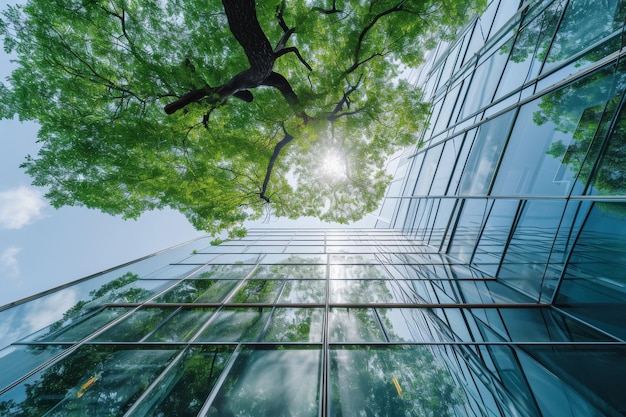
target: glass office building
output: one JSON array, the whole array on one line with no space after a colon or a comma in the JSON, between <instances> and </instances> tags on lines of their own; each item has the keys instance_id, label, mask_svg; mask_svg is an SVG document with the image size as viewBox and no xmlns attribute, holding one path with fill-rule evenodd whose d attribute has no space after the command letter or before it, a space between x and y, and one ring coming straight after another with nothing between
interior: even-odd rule
<instances>
[{"instance_id":1,"label":"glass office building","mask_svg":"<svg viewBox=\"0 0 626 417\"><path fill-rule=\"evenodd\" d=\"M483 15L474 19L454 42L440 44L414 76L434 105L431 120L413 147L391 161L396 173L372 229L255 229L246 238L211 247L206 237L0 308L0 416L557 416L626 416L626 397L620 381L626 373L626 136L625 0L552 0L528 2L493 0Z\"/></svg>"}]
</instances>

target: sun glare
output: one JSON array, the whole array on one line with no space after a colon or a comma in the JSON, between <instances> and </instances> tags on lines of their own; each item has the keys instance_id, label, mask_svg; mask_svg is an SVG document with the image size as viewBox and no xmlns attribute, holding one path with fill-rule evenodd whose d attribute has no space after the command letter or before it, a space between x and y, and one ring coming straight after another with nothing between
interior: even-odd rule
<instances>
[{"instance_id":1,"label":"sun glare","mask_svg":"<svg viewBox=\"0 0 626 417\"><path fill-rule=\"evenodd\" d=\"M321 161L320 172L322 176L328 179L333 180L339 180L343 179L347 176L346 169L346 163L344 158L337 152L327 151L323 156Z\"/></svg>"}]
</instances>

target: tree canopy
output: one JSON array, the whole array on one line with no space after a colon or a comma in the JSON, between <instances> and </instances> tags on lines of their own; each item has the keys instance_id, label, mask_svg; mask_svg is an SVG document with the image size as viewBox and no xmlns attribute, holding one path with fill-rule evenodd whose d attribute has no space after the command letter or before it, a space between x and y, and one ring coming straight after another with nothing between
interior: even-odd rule
<instances>
[{"instance_id":1,"label":"tree canopy","mask_svg":"<svg viewBox=\"0 0 626 417\"><path fill-rule=\"evenodd\" d=\"M350 222L375 209L389 180L383 164L391 154L412 143L427 117L429 108L420 92L400 76L405 69L419 66L424 54L442 37L451 36L486 0L412 0L326 1L289 0L256 2L247 0L31 0L24 6L11 6L4 10L0 25L6 51L15 54L18 67L0 89L0 118L18 117L39 122L40 154L27 157L23 165L37 186L45 186L52 206L81 205L133 219L145 211L168 207L182 212L194 226L214 234L226 228L236 235L245 220L258 219L269 212L285 217L316 216L325 221Z\"/></svg>"}]
</instances>

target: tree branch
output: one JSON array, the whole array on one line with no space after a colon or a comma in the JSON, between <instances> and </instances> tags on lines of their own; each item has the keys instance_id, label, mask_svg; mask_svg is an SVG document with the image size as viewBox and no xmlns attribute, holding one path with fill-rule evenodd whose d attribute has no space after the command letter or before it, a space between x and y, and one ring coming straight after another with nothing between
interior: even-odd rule
<instances>
[{"instance_id":1,"label":"tree branch","mask_svg":"<svg viewBox=\"0 0 626 417\"><path fill-rule=\"evenodd\" d=\"M294 139L294 137L288 133L283 124L282 128L284 133L283 139L277 143L271 156L266 170L266 174L259 194L260 198L267 202L267 203L271 203L270 198L266 195L267 189L271 175L275 162L279 155L282 149Z\"/></svg>"},{"instance_id":2,"label":"tree branch","mask_svg":"<svg viewBox=\"0 0 626 417\"><path fill-rule=\"evenodd\" d=\"M355 48L354 57L354 62L346 71L347 74L351 73L364 63L372 59L376 56L380 55L380 53L374 54L365 60L363 61L359 61L360 56L360 52L363 41L366 35L374 26L381 18L392 13L397 12L403 10L403 6L406 0L402 0L397 4L395 6L377 14L372 19L362 30L360 34Z\"/></svg>"}]
</instances>

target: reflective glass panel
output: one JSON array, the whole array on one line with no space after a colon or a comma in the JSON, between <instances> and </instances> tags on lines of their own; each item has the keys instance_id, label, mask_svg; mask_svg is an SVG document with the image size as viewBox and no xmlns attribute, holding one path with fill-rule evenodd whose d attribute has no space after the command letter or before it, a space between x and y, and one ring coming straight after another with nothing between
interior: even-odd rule
<instances>
[{"instance_id":1,"label":"reflective glass panel","mask_svg":"<svg viewBox=\"0 0 626 417\"><path fill-rule=\"evenodd\" d=\"M388 275L381 266L377 265L330 265L330 279L355 279L386 278Z\"/></svg>"},{"instance_id":2,"label":"reflective glass panel","mask_svg":"<svg viewBox=\"0 0 626 417\"><path fill-rule=\"evenodd\" d=\"M278 302L281 303L324 303L326 298L326 281L320 280L287 280L281 293Z\"/></svg>"},{"instance_id":3,"label":"reflective glass panel","mask_svg":"<svg viewBox=\"0 0 626 417\"><path fill-rule=\"evenodd\" d=\"M220 295L224 296L228 289L232 289L232 283L237 281L212 280L206 279L185 279L162 295L155 299L154 302L161 303L190 303L195 302L201 296L207 294L204 298L208 298L209 291L216 299L215 295Z\"/></svg>"},{"instance_id":4,"label":"reflective glass panel","mask_svg":"<svg viewBox=\"0 0 626 417\"><path fill-rule=\"evenodd\" d=\"M270 308L224 308L219 311L211 321L208 326L196 340L199 342L226 342L249 341L257 341L269 317Z\"/></svg>"},{"instance_id":5,"label":"reflective glass panel","mask_svg":"<svg viewBox=\"0 0 626 417\"><path fill-rule=\"evenodd\" d=\"M616 91L614 87L615 77L615 67L610 67L565 87L545 95L522 107L517 118L492 191L493 195L542 195L561 196L569 193L585 159L591 143L598 131L598 126L606 110L610 112L606 120L610 120L614 106L607 108L607 103L616 93L621 95L621 91ZM589 171L581 173L584 183L589 175Z\"/></svg>"},{"instance_id":6,"label":"reflective glass panel","mask_svg":"<svg viewBox=\"0 0 626 417\"><path fill-rule=\"evenodd\" d=\"M176 311L172 308L145 308L134 312L129 316L92 340L94 341L113 342L134 342L140 340L154 329L166 318Z\"/></svg>"},{"instance_id":7,"label":"reflective glass panel","mask_svg":"<svg viewBox=\"0 0 626 417\"><path fill-rule=\"evenodd\" d=\"M626 14L626 10L620 0L606 0L600 8L593 0L570 0L554 41L547 56L545 69L550 69L596 42L622 27ZM593 62L595 57L589 57Z\"/></svg>"},{"instance_id":8,"label":"reflective glass panel","mask_svg":"<svg viewBox=\"0 0 626 417\"><path fill-rule=\"evenodd\" d=\"M273 303L281 289L283 284L283 280L246 280L243 284L231 298L231 302L238 303Z\"/></svg>"},{"instance_id":9,"label":"reflective glass panel","mask_svg":"<svg viewBox=\"0 0 626 417\"><path fill-rule=\"evenodd\" d=\"M354 308L331 308L329 314L329 337L331 342L381 342L386 341L376 313L374 309Z\"/></svg>"},{"instance_id":10,"label":"reflective glass panel","mask_svg":"<svg viewBox=\"0 0 626 417\"><path fill-rule=\"evenodd\" d=\"M187 351L182 359L170 370L156 387L132 411L132 415L158 417L196 417L199 411L218 379L233 351L234 347L222 346L207 346L203 347L193 346Z\"/></svg>"},{"instance_id":11,"label":"reflective glass panel","mask_svg":"<svg viewBox=\"0 0 626 417\"><path fill-rule=\"evenodd\" d=\"M254 267L250 265L242 265L234 264L232 265L209 265L199 270L196 274L192 275L194 279L244 279Z\"/></svg>"},{"instance_id":12,"label":"reflective glass panel","mask_svg":"<svg viewBox=\"0 0 626 417\"><path fill-rule=\"evenodd\" d=\"M329 416L436 416L441 417L452 416L454 407L460 405L463 397L450 374L436 359L428 347L417 347L387 346L383 347L363 346L330 347L330 385Z\"/></svg>"},{"instance_id":13,"label":"reflective glass panel","mask_svg":"<svg viewBox=\"0 0 626 417\"><path fill-rule=\"evenodd\" d=\"M591 211L575 244L556 297L556 304L567 309L567 311L621 338L626 337L626 332L623 325L626 319L626 305L624 301L626 292L626 278L624 272L624 261L626 257L626 203L603 203L596 202Z\"/></svg>"},{"instance_id":14,"label":"reflective glass panel","mask_svg":"<svg viewBox=\"0 0 626 417\"><path fill-rule=\"evenodd\" d=\"M180 342L189 341L195 334L206 322L213 315L214 309L204 309L200 308L194 309L185 308L179 310L152 334L146 338L146 342Z\"/></svg>"},{"instance_id":15,"label":"reflective glass panel","mask_svg":"<svg viewBox=\"0 0 626 417\"><path fill-rule=\"evenodd\" d=\"M108 323L130 310L125 308L109 308L98 312L82 320L74 320L70 322L72 324L65 324L62 320L52 325L47 328L48 333L42 336L32 339L43 342L77 342L86 337Z\"/></svg>"},{"instance_id":16,"label":"reflective glass panel","mask_svg":"<svg viewBox=\"0 0 626 417\"><path fill-rule=\"evenodd\" d=\"M88 345L81 348L62 360L29 378L22 384L0 396L0 404L6 401L11 403L11 415L44 416L122 416L125 412L150 384L166 367L177 351L168 349L130 348Z\"/></svg>"},{"instance_id":17,"label":"reflective glass panel","mask_svg":"<svg viewBox=\"0 0 626 417\"><path fill-rule=\"evenodd\" d=\"M233 366L211 405L206 416L252 416L265 417L288 416L317 417L319 413L319 397L320 349L285 347L279 349L271 347L261 348L245 348L239 353Z\"/></svg>"},{"instance_id":18,"label":"reflective glass panel","mask_svg":"<svg viewBox=\"0 0 626 417\"><path fill-rule=\"evenodd\" d=\"M365 280L330 280L330 303L382 303L405 302L415 302L410 289L405 281L397 280L379 280L369 279Z\"/></svg>"},{"instance_id":19,"label":"reflective glass panel","mask_svg":"<svg viewBox=\"0 0 626 417\"><path fill-rule=\"evenodd\" d=\"M499 157L509 133L509 129L514 117L514 111L510 111L502 115L481 125L473 145L462 176L459 188L458 194L463 195L485 195L489 188Z\"/></svg>"},{"instance_id":20,"label":"reflective glass panel","mask_svg":"<svg viewBox=\"0 0 626 417\"><path fill-rule=\"evenodd\" d=\"M3 369L0 373L0 389L3 388L44 363L63 351L66 347L53 345L14 345L6 348L0 351L0 369ZM3 408L0 405L0 414Z\"/></svg>"},{"instance_id":21,"label":"reflective glass panel","mask_svg":"<svg viewBox=\"0 0 626 417\"><path fill-rule=\"evenodd\" d=\"M301 342L318 343L322 341L322 331L323 309L317 308L276 308L272 315L269 328L263 338L263 341L270 342Z\"/></svg>"}]
</instances>

